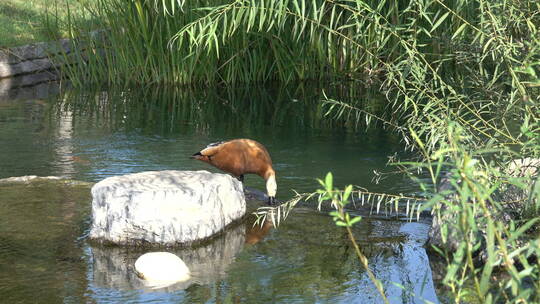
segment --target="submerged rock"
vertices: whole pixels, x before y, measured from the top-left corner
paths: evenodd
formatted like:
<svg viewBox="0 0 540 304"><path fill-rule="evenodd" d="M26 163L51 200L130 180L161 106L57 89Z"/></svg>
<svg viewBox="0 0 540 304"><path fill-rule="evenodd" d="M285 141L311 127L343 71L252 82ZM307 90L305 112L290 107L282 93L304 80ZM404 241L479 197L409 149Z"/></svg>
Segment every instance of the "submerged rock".
<svg viewBox="0 0 540 304"><path fill-rule="evenodd" d="M150 252L144 254L137 259L134 265L136 273L143 279L144 279L148 286L158 288L168 286L177 282L186 281L190 279L190 272L184 261L174 254L167 252Z"/></svg>
<svg viewBox="0 0 540 304"><path fill-rule="evenodd" d="M52 176L47 176L41 177L43 176L30 175L26 175L28 176L24 176L12 177L0 179L0 184L15 183L26 183L34 181L55 180L62 180L63 178L64 177Z"/></svg>
<svg viewBox="0 0 540 304"><path fill-rule="evenodd" d="M169 171L154 171L107 178L92 187L92 225L89 238L102 242L110 242L118 244L132 244L153 243L163 245L173 245L188 244L206 239L221 231L232 222L243 217L246 211L246 203L241 183L229 175L212 173L205 171Z"/></svg>

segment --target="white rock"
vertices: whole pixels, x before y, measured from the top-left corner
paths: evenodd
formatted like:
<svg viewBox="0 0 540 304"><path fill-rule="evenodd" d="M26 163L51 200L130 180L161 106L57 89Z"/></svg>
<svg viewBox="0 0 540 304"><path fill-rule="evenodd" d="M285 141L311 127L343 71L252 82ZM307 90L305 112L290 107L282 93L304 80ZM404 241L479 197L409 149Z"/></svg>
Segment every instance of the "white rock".
<svg viewBox="0 0 540 304"><path fill-rule="evenodd" d="M205 171L153 171L107 178L92 187L92 225L89 238L121 244L135 244L147 242L169 245L189 243L208 238L224 229L229 224L245 215L246 205L242 185L237 179L225 174L215 174Z"/></svg>
<svg viewBox="0 0 540 304"><path fill-rule="evenodd" d="M54 176L46 176L42 177L34 175L30 175L26 176L12 177L0 179L0 184L5 183L27 183L32 181L43 180L58 180L62 179L62 177Z"/></svg>
<svg viewBox="0 0 540 304"><path fill-rule="evenodd" d="M518 177L529 176L533 176L537 175L540 168L540 159L530 158L524 158L522 159L515 159L510 162L507 168L507 173L513 176Z"/></svg>
<svg viewBox="0 0 540 304"><path fill-rule="evenodd" d="M138 276L143 279L147 285L157 288L161 288L178 282L185 281L190 279L190 271L184 262L177 255L167 252L152 252L144 254L137 259L134 266Z"/></svg>

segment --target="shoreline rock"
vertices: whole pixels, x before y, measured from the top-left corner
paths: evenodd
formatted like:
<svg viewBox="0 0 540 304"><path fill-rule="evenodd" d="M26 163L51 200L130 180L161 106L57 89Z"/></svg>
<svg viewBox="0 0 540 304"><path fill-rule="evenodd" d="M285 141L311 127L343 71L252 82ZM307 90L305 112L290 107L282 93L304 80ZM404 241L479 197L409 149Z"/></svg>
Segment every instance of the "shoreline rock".
<svg viewBox="0 0 540 304"><path fill-rule="evenodd" d="M445 251L452 252L457 250L460 242L459 236L459 232L454 229L457 225L458 215L450 212L443 212L448 206L442 206L441 211L445 214L441 216L433 215L431 227L426 245L427 249L431 251L433 245ZM492 214L496 220L508 224L513 220L519 220L521 216L520 212L528 195L527 191L510 184L509 186L499 190L498 196L501 202L506 202L505 208L498 210L491 208ZM528 158L511 160L504 172L514 177L526 177L530 178L528 187L530 187L539 182L537 176L540 169L540 159ZM487 253L485 241L486 227L480 227L476 236L477 241L481 243L478 249L475 253L475 262L483 263L487 258ZM448 177L444 177L438 190L440 192L453 188ZM442 239L443 228L448 229L443 232L447 235L445 243ZM455 199L448 196L447 200L451 201ZM447 225L441 225L444 221Z"/></svg>
<svg viewBox="0 0 540 304"><path fill-rule="evenodd" d="M73 40L66 38L54 41L42 42L37 42L15 47L7 48L0 48L0 84L0 96L5 94L6 90L20 87L34 85L51 81L60 80L62 76L60 70L64 67L70 65L77 64L73 57L74 53L74 47L84 55L87 51L96 52L100 52L100 49L95 49L87 43L82 43L79 39ZM94 40L105 39L106 30L96 30L88 33L87 36Z"/></svg>

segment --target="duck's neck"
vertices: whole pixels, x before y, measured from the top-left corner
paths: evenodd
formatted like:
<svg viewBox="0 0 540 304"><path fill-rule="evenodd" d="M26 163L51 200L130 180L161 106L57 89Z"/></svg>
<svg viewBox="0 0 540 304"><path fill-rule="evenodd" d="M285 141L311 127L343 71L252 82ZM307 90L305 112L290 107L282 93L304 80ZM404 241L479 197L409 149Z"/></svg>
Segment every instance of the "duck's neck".
<svg viewBox="0 0 540 304"><path fill-rule="evenodd" d="M267 173L265 179L266 179L266 183L267 193L269 197L275 197L276 195L277 189L277 185L275 176L275 172L272 170L271 172Z"/></svg>

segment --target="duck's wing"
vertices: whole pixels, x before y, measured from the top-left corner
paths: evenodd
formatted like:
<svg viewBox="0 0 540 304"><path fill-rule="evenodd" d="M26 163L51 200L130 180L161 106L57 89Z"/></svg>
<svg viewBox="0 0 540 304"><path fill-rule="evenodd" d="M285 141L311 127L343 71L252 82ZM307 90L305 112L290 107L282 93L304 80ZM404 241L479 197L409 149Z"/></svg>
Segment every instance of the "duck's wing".
<svg viewBox="0 0 540 304"><path fill-rule="evenodd" d="M217 153L222 145L227 142L225 141L220 141L218 142L210 143L207 147L203 149L198 153L202 154L200 155L211 156Z"/></svg>
<svg viewBox="0 0 540 304"><path fill-rule="evenodd" d="M220 141L216 142L208 144L206 148L215 147L219 146L225 143L227 141Z"/></svg>

